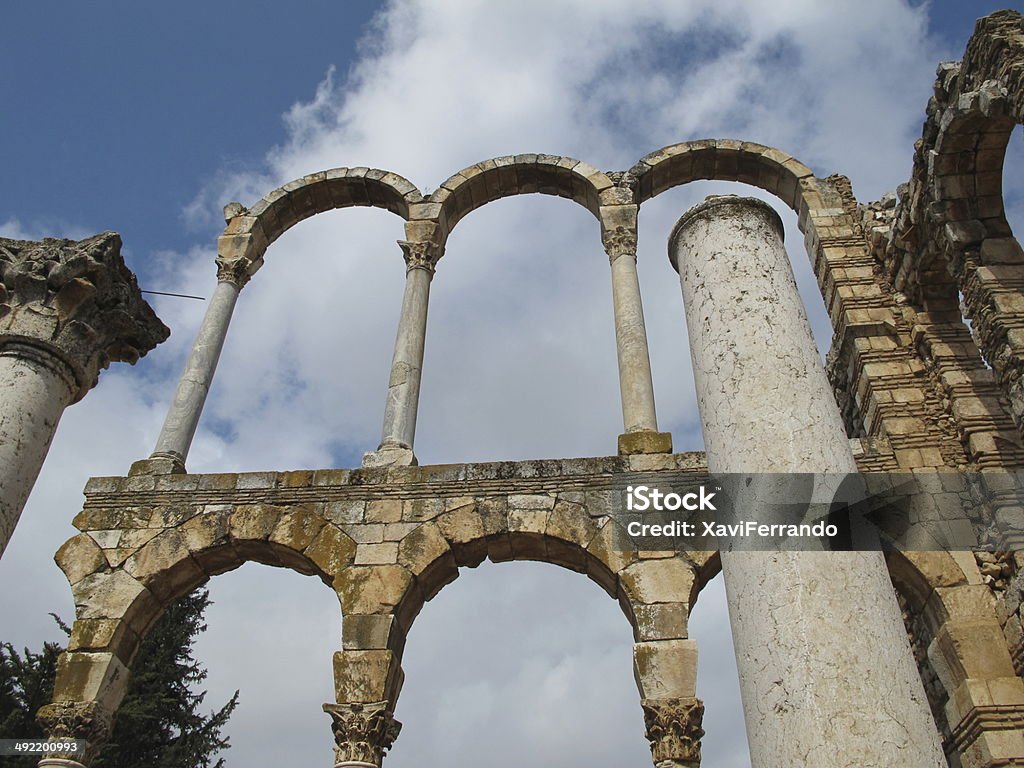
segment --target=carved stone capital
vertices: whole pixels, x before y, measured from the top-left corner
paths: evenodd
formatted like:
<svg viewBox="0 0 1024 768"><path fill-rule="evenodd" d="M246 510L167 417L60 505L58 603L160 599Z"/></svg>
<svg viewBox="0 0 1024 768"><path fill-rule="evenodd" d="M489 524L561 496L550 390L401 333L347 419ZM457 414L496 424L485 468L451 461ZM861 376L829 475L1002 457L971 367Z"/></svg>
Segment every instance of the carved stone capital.
<svg viewBox="0 0 1024 768"><path fill-rule="evenodd" d="M44 706L36 713L36 720L45 729L48 740L55 741L71 739L87 742L86 750L64 753L51 753L47 757L74 761L88 766L109 738L111 730L111 716L103 710L97 702L56 702Z"/></svg>
<svg viewBox="0 0 1024 768"><path fill-rule="evenodd" d="M659 764L668 760L670 764L688 764L699 765L701 755L700 740L703 735L702 722L704 710L703 702L696 698L675 698L659 700L644 699L641 703L644 713L646 736L650 743L654 763Z"/></svg>
<svg viewBox="0 0 1024 768"><path fill-rule="evenodd" d="M401 723L394 719L387 701L372 703L325 704L322 709L332 717L332 729L335 739L335 766L354 764L381 766L384 754L392 746L401 729Z"/></svg>
<svg viewBox="0 0 1024 768"><path fill-rule="evenodd" d="M603 244L610 262L614 262L620 256L627 255L636 256L637 246L637 233L635 229L621 226L617 226L603 234Z"/></svg>
<svg viewBox="0 0 1024 768"><path fill-rule="evenodd" d="M424 269L433 274L437 263L443 255L444 251L442 247L432 242L426 241L415 242L403 241L397 241L402 250L404 259L407 265L407 271L414 269Z"/></svg>
<svg viewBox="0 0 1024 768"><path fill-rule="evenodd" d="M226 259L218 255L215 261L217 268L217 278L219 282L229 282L241 289L247 284L251 277L252 269L252 262L246 258L230 259Z"/></svg>
<svg viewBox="0 0 1024 768"><path fill-rule="evenodd" d="M25 241L0 238L0 347L15 344L33 346L53 354L70 368L77 387L76 399L80 399L97 382L99 371L116 361L133 363L167 338L169 331L142 297L135 277L121 259L121 238L114 232L107 232L79 241L47 238L41 241Z"/></svg>

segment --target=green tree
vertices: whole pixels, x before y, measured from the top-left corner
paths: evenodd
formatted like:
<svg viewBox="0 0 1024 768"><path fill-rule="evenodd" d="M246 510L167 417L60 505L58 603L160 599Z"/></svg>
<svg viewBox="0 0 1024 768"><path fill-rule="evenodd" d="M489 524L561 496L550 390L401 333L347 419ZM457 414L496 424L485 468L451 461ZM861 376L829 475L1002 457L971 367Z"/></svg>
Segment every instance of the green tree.
<svg viewBox="0 0 1024 768"><path fill-rule="evenodd" d="M207 715L199 711L206 693L194 691L207 678L207 672L192 656L194 638L206 628L202 617L210 601L207 590L200 590L183 598L169 608L142 642L133 664L131 685L116 717L110 740L93 763L93 768L207 768L224 768L223 757L215 760L217 753L231 745L221 731L237 704L238 692L220 709ZM35 711L51 699L57 658L63 649L58 643L45 643L41 653L26 651L20 656L9 643L0 645L0 738L44 736L34 719ZM34 766L34 759L24 759L24 766ZM20 766L20 758L14 758L11 764Z"/></svg>

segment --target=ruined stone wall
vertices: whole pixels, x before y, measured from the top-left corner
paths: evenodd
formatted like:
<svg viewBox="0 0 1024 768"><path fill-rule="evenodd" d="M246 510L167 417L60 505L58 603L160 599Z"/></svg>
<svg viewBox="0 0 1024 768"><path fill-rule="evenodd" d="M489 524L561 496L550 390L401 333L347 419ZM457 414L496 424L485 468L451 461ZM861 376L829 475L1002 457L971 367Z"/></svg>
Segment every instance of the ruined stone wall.
<svg viewBox="0 0 1024 768"><path fill-rule="evenodd" d="M342 647L335 656L336 701L324 706L333 723L338 765L378 766L401 728L392 715L402 684L401 658L409 628L423 605L465 568L489 560L542 560L583 573L619 602L635 633L634 662L653 761L660 766L698 766L703 706L695 694L696 647L687 636L686 619L700 589L720 568L717 552L653 552L615 545L616 522L609 514L614 477L626 473L660 474L704 467L702 454L672 454L670 436L658 431L636 270L637 214L642 203L670 188L699 179L738 181L766 190L795 211L835 334L826 367L860 471L982 471L994 487L1002 470L1022 467L1024 255L1004 219L1000 186L1002 155L1010 129L1024 118L1024 22L1018 13L1002 12L981 20L961 63L941 65L909 183L876 203L860 204L846 176L820 177L785 151L728 139L683 142L650 153L627 171L605 172L573 158L530 154L489 159L457 172L428 197L395 173L369 168L341 168L311 174L273 191L250 208L231 203L217 252L223 302L208 314L156 451L123 478L93 478L75 525L81 532L57 554L77 599L71 646L60 662L55 702L39 714L53 735L80 735L101 742L122 696L138 641L170 602L214 576L252 559L316 576L337 593L344 618ZM467 213L500 197L535 192L569 198L595 215L610 262L623 415L618 455L608 458L416 467L413 444L429 286L451 231ZM184 474L188 450L239 290L257 273L269 245L292 225L322 211L355 205L381 206L406 220L406 239L400 244L408 275L381 443L360 469L201 475ZM1024 571L1017 531L1024 530L1024 509L1013 487L997 492L987 511L1007 534L983 552L890 552L887 564L948 762L966 768L1024 765L1024 635L1020 620Z"/></svg>

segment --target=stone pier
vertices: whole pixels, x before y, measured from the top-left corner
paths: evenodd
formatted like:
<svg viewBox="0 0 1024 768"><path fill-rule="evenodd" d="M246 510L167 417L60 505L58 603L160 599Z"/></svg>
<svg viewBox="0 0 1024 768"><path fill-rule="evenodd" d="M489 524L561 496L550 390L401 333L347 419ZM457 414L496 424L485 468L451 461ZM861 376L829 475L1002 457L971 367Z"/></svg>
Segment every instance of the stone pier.
<svg viewBox="0 0 1024 768"><path fill-rule="evenodd" d="M41 468L64 408L82 398L97 383L99 371L115 361L134 362L166 338L169 333L142 297L134 277L120 257L121 238L111 231L80 241L48 239L38 242L0 239L0 555L5 549Z"/></svg>
<svg viewBox="0 0 1024 768"><path fill-rule="evenodd" d="M880 552L722 552L722 560L753 768L788 768L807 764L867 768L939 768L946 765L885 563ZM668 243L670 259L680 275L709 471L725 473L849 473L858 471L831 390L820 361L783 244L782 221L768 205L754 198L713 197L682 215Z"/></svg>

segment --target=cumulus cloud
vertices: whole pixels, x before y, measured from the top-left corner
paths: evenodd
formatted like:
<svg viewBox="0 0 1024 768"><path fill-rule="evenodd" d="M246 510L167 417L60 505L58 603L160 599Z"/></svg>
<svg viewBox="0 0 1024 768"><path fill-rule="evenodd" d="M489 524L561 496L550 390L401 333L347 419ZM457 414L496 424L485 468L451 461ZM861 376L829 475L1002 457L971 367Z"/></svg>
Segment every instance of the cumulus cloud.
<svg viewBox="0 0 1024 768"><path fill-rule="evenodd" d="M649 151L677 141L717 136L759 141L793 153L821 174L846 172L862 199L872 199L906 180L939 52L926 33L927 9L892 0L827 5L811 0L622 3L611 0L526 0L517 3L392 1L377 14L351 72L328 71L320 83L296 83L297 102L283 117L289 137L253 169L211 169L211 181L184 213L191 225L206 228L230 199L249 205L272 188L304 174L332 167L369 165L393 170L428 191L459 169L491 156L529 152L571 155L608 170L624 170ZM433 284L417 443L420 463L612 454L620 425L608 265L593 216L569 201L535 197L502 200L470 214L453 233ZM407 685L398 713L407 724L388 764L513 766L531 757L567 767L638 763L648 760L634 685L628 626L596 585L544 566L512 564L469 571L423 611L406 651ZM263 269L244 290L189 465L196 472L357 465L362 452L376 447L404 277L401 220L383 211L359 209L321 215L292 229L271 247ZM317 710L330 696L330 651L338 646L334 597L312 581L269 582L281 574L249 566L212 584L215 602L200 649L211 670L211 704L242 688L243 707L233 721L229 765L264 764L284 738L293 750L275 762L327 764L329 721ZM131 460L146 455L203 310L199 304L160 299L155 306L176 333L137 370L108 371L98 389L69 412L23 523L0 567L0 580L24 569L40 571L38 604L69 606L60 574L33 561L63 542L86 475L123 474ZM677 276L666 261L666 239L676 217L706 194L737 191L771 197L741 186L704 183L666 193L642 207L639 257L661 428L673 431L679 449L701 449ZM707 701L705 759L709 765L742 766L746 762L723 595L717 586L704 595L692 628L703 649L698 693ZM181 292L210 295L215 244L203 241L187 252L156 254L164 285ZM792 212L783 211L791 253L822 349L828 344L828 327ZM295 672L291 683L268 685L262 667L270 659ZM36 616L20 595L4 595L6 615ZM37 616L17 630L27 639L47 632Z"/></svg>

